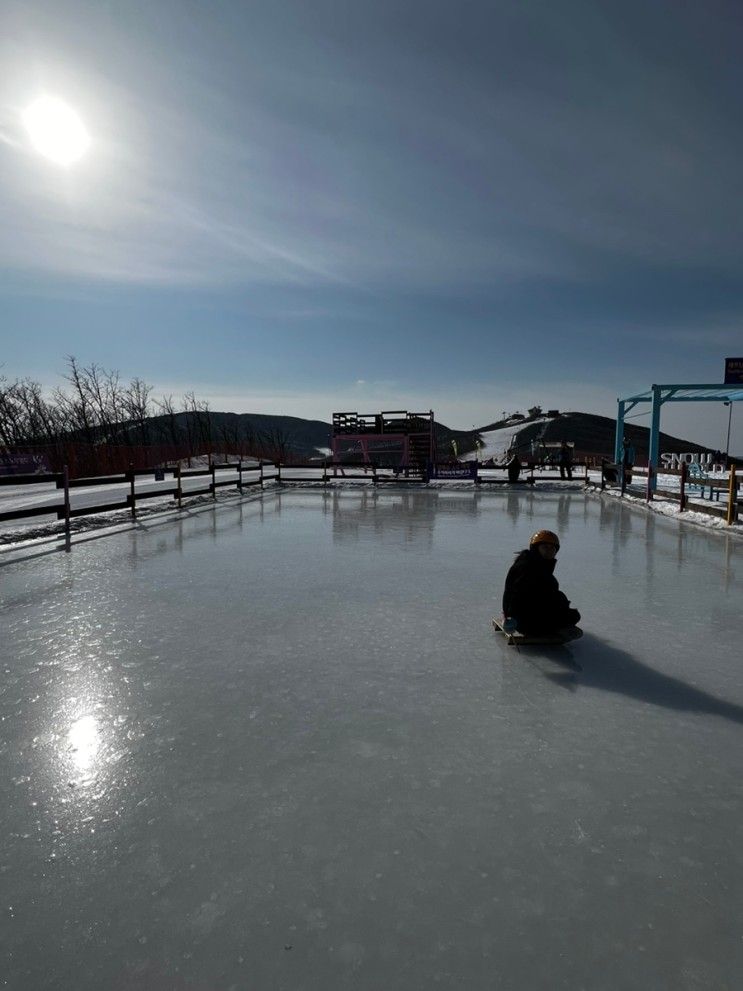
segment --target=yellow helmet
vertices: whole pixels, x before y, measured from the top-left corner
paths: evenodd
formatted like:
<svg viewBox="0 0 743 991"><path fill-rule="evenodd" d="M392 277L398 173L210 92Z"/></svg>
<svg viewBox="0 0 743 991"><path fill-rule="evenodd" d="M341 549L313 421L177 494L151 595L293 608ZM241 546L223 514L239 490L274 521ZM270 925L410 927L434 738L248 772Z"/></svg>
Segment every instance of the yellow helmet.
<svg viewBox="0 0 743 991"><path fill-rule="evenodd" d="M559 551L560 545L559 538L554 532L544 529L542 529L534 533L531 538L529 544L530 547L534 547L540 544L550 544L555 546Z"/></svg>

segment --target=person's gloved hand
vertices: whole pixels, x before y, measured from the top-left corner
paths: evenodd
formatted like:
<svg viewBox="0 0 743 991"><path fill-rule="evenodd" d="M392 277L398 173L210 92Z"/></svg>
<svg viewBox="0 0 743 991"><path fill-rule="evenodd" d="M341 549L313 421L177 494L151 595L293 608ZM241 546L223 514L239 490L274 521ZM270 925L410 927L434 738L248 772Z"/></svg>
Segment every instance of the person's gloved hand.
<svg viewBox="0 0 743 991"><path fill-rule="evenodd" d="M515 618L511 617L506 617L502 625L505 633L512 634L517 631L517 622Z"/></svg>

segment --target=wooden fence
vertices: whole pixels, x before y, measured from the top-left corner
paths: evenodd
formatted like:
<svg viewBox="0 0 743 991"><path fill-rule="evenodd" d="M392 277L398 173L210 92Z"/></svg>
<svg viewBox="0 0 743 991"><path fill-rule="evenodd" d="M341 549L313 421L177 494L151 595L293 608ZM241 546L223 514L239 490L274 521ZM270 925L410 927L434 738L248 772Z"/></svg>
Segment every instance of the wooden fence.
<svg viewBox="0 0 743 991"><path fill-rule="evenodd" d="M122 473L72 478L66 465L63 472L0 476L0 487L53 484L62 496L60 501L0 511L0 523L36 517L56 515L57 520L65 520L65 549L70 550L71 520L76 517L126 509L130 510L132 520L136 518L137 504L144 500L172 496L180 509L184 498L210 493L215 500L218 488L235 486L239 491L255 486L262 487L266 481L328 484L348 480L364 480L375 485L428 484L429 472L389 465L345 465L313 462L285 464L261 461L257 464L229 463L212 463L208 468L198 469L132 468ZM474 463L472 470L467 469L461 480L477 485L504 484L526 486L563 479L560 473L529 464L522 466L523 475L516 481L510 478L505 467ZM115 501L72 506L71 496L72 490L93 488L98 486L112 486L117 488ZM588 466L584 463L574 463L571 469L583 470L582 474L571 475L573 481L588 482ZM148 478L159 486L151 491L138 490L136 481ZM210 478L206 485L184 488L184 483L193 478ZM172 484L162 485L167 474L172 476ZM230 472L231 478L217 477L218 473ZM314 472L314 477L307 478L307 472Z"/></svg>
<svg viewBox="0 0 743 991"><path fill-rule="evenodd" d="M63 472L27 475L0 476L0 486L55 484L56 489L62 491L62 501L0 512L0 523L41 516L56 515L57 520L65 520L65 549L70 551L70 520L75 517L124 509L130 509L132 519L136 518L137 502L172 495L181 509L183 498L210 493L216 499L217 489L235 485L239 491L255 486L262 488L267 481L281 481L281 466L260 464L214 463L207 468L183 470L179 467L169 473L164 469L131 469L121 474L70 479L66 466ZM71 503L71 489L104 486L129 486L125 499L73 507ZM154 483L165 481L165 474L173 474L174 484L146 492L136 489L136 478L150 477ZM183 488L183 482L193 478L210 476L209 484L198 487ZM230 471L237 478L217 479L217 471ZM273 473L266 474L265 467L276 468ZM243 477L257 472L257 477Z"/></svg>
<svg viewBox="0 0 743 991"><path fill-rule="evenodd" d="M601 482L596 486L602 490L609 486L619 487L621 496L627 493L643 496L648 503L656 497L679 504L679 512L692 511L723 519L729 526L737 522L741 511L740 480L735 463L730 464L727 480L710 476L689 476L688 464L682 464L680 469L664 469L659 473L655 472L656 482L658 474L679 477L679 490L671 490L653 487L654 470L649 466L633 466L625 469L621 464L615 464L604 461L601 468ZM689 490L695 488L700 490L702 502L689 503ZM704 504L704 493L709 491L709 505ZM720 497L723 493L727 496L726 501L720 506ZM642 480L639 486L635 481L636 477ZM712 505L713 498L716 504Z"/></svg>

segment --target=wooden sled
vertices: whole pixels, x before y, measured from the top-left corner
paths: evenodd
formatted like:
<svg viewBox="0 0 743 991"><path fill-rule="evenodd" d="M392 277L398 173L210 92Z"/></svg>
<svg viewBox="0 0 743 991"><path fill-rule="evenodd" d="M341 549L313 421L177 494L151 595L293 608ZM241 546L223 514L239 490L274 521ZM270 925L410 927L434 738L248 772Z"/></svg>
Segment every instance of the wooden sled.
<svg viewBox="0 0 743 991"><path fill-rule="evenodd" d="M532 645L564 645L574 640L578 639L583 635L581 630L577 626L573 629L577 632L567 636L559 636L555 635L547 636L528 636L518 632L510 633L505 630L502 625L503 621L493 618L492 623L495 632L503 635L509 645L523 646Z"/></svg>

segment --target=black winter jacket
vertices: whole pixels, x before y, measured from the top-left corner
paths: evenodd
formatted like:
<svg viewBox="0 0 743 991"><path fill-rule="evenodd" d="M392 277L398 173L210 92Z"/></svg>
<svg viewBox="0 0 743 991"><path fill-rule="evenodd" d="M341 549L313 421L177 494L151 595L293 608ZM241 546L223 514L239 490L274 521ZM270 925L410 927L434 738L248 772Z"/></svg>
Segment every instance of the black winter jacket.
<svg viewBox="0 0 743 991"><path fill-rule="evenodd" d="M580 613L571 607L568 599L559 589L559 584L553 574L556 562L544 559L535 547L520 552L507 574L502 604L504 616L514 618L521 633L534 635L550 632L560 628L577 624L580 619Z"/></svg>

